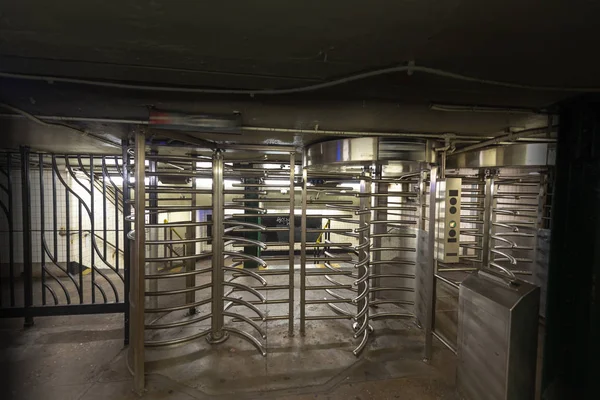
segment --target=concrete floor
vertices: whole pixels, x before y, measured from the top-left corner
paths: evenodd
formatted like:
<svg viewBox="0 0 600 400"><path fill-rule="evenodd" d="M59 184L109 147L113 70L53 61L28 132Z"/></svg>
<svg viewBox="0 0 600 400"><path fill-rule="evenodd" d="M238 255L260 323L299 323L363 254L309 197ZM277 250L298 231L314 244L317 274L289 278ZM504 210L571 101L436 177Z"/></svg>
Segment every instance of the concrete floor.
<svg viewBox="0 0 600 400"><path fill-rule="evenodd" d="M336 328L317 321L308 326L306 336L287 337L285 321L279 321L269 332L269 354L264 358L246 342L234 337L221 345L211 346L202 339L178 347L149 352L147 390L144 399L247 399L262 398L285 399L424 399L458 399L453 387L455 366L454 355L437 346L432 366L421 362L422 332L409 321L376 321L376 333L366 351L358 359L351 355L352 344L331 333ZM36 326L25 330L18 319L0 321L0 332L2 376L2 399L135 399L122 340L122 317L115 315L36 318ZM339 320L339 328L348 328Z"/></svg>
<svg viewBox="0 0 600 400"><path fill-rule="evenodd" d="M455 356L437 342L431 366L422 362L423 332L410 320L376 320L371 323L375 330L365 350L358 358L351 354L359 339L353 339L350 320L307 321L306 335L299 335L299 275L295 276L295 335L289 336L287 320L258 322L268 337L263 343L268 353L265 358L245 340L232 336L224 343L210 346L203 337L181 345L162 348L147 348L146 355L147 390L143 397L149 399L329 399L359 400L374 399L459 399L454 388ZM127 365L127 353L123 345L123 317L119 315L80 316L36 318L34 328L23 329L21 319L0 320L0 362L2 366L0 399L86 400L103 399L134 399L139 397L132 392L132 380ZM207 320L180 328L161 330L147 330L146 340L159 340L188 336L208 328L211 323ZM161 323L180 321L190 317L183 311L150 315L147 324L153 319ZM266 315L285 315L288 311L288 304L258 305ZM185 303L184 295L160 297L159 306L170 306ZM289 298L288 290L268 290L263 292L268 300ZM306 315L332 315L325 305L309 305ZM158 290L174 289L186 283L181 279L171 279L160 283ZM228 320L227 324L259 336L247 324ZM267 278L269 285L288 284L285 276ZM251 317L254 313L244 307L234 307L232 311ZM235 295L250 301L256 299L249 293L235 291ZM307 298L320 298L322 291L307 291ZM252 284L252 279L242 277L236 282ZM208 306L197 307L200 314L210 311ZM208 275L197 277L196 284L204 283ZM310 278L309 284L323 284L317 278ZM197 298L204 298L207 293L201 292ZM383 306L378 311L390 311Z"/></svg>

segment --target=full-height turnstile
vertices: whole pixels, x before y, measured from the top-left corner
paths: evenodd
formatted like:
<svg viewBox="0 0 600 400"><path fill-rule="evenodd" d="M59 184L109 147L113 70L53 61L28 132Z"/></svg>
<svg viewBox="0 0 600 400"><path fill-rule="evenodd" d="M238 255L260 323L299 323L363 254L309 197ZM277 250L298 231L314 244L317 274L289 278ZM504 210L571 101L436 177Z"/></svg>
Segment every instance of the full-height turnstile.
<svg viewBox="0 0 600 400"><path fill-rule="evenodd" d="M223 343L231 333L246 340L266 356L266 322L272 320L287 320L290 334L294 325L294 234L288 234L284 241L282 232L294 232L295 186L295 151L293 147L225 146L213 149L158 146L147 146L146 137L139 132L130 151L128 186L131 190L131 201L127 203L128 220L134 222L134 228L127 236L133 241L131 287L131 307L132 337L129 358L133 370L136 390L142 391L143 385L145 349L186 343L204 337L212 344ZM263 254L267 250L276 250L275 255Z"/></svg>
<svg viewBox="0 0 600 400"><path fill-rule="evenodd" d="M424 236L425 221L423 209L425 193L423 182L429 169L428 158L431 154L426 142L389 140L378 138L360 138L330 141L309 146L304 155L302 202L302 235L300 333L305 333L308 321L331 320L350 320L354 338L359 340L353 354L358 355L366 346L373 328L371 321L389 318L416 318L415 305L415 270L421 267L416 255L430 252L418 252L419 236Z"/></svg>
<svg viewBox="0 0 600 400"><path fill-rule="evenodd" d="M544 312L546 277L550 231L549 218L551 205L552 185L555 145L546 143L520 144L449 155L446 165L445 177L461 179L460 250L458 263L437 262L435 273L435 313L433 334L452 350L457 352L458 300L459 285L469 274L482 268L490 268L513 279L518 278L541 287L540 314Z"/></svg>

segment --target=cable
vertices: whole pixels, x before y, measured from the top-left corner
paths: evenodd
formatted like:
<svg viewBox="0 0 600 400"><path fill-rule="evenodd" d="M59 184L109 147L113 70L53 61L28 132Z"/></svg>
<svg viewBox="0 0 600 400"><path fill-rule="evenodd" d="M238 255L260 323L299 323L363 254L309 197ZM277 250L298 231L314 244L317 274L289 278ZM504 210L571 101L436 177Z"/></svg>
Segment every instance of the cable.
<svg viewBox="0 0 600 400"><path fill-rule="evenodd" d="M121 148L121 145L112 142L112 141L85 131L81 129L73 127L69 125L58 123L50 123L46 122L35 116L27 112L12 106L4 103L0 103L0 107L7 109L23 116L31 121L44 126L51 127L56 127L67 128L77 132L84 136L88 136L109 145L114 147Z"/></svg>
<svg viewBox="0 0 600 400"><path fill-rule="evenodd" d="M270 95L281 95L315 91L373 77L406 71L410 74L417 72L458 80L482 84L512 88L540 91L575 92L600 92L600 87L585 88L581 87L559 87L527 85L472 77L429 67L413 65L405 65L374 70L322 83L299 87L283 89L216 89L196 87L180 87L143 85L98 81L74 78L57 77L0 72L0 77L30 80L48 81L49 83L60 82L103 87L149 91L215 94Z"/></svg>

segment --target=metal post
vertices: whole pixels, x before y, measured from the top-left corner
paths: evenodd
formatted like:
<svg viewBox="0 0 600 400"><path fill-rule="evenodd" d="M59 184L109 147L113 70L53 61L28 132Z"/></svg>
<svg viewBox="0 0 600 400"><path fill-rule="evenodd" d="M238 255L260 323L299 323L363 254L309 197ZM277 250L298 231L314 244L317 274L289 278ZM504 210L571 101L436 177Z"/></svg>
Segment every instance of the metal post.
<svg viewBox="0 0 600 400"><path fill-rule="evenodd" d="M307 227L307 172L305 162L306 164L306 155L304 151L303 155L302 170L302 203L301 226L301 262L300 285L300 331L301 335L305 335L305 327L306 323L305 314L306 301L305 297L306 275L306 241L307 237L306 233Z"/></svg>
<svg viewBox="0 0 600 400"><path fill-rule="evenodd" d="M437 166L432 166L430 172L430 196L428 234L428 253L431 257L431 264L425 280L425 289L427 294L426 307L426 317L424 322L425 334L425 340L424 361L429 362L432 356L433 336L433 326L435 310L435 279L436 267L435 244L436 237L435 233L436 215L436 196L437 176L438 170Z"/></svg>
<svg viewBox="0 0 600 400"><path fill-rule="evenodd" d="M123 269L124 279L124 299L125 303L124 322L124 344L128 346L130 339L130 309L129 305L130 285L130 269L131 261L130 242L126 235L131 231L131 223L127 217L131 211L130 198L129 173L129 155L127 151L128 145L128 139L122 140L122 186L123 196L122 200L123 204L123 241L124 263ZM69 209L67 204L67 218L69 218ZM68 221L67 223L67 230L71 229ZM83 303L81 291L80 293L80 301ZM66 198L69 199L69 193L66 191ZM70 241L67 239L67 246L69 246ZM70 255L68 249L66 254ZM68 230L67 237L70 237Z"/></svg>
<svg viewBox="0 0 600 400"><path fill-rule="evenodd" d="M14 261L14 239L15 241L13 206L13 195L12 172L11 168L12 158L11 154L7 152L7 169L8 207L9 215L7 215L9 231L9 271L10 293L10 303L11 307L15 307L15 296Z"/></svg>
<svg viewBox="0 0 600 400"><path fill-rule="evenodd" d="M149 224L156 226L158 223L158 194L156 190L158 186L157 165L156 157L151 157L149 161L149 170L151 174L149 178L149 188L152 189L148 195L149 201L149 206L152 211L149 214ZM157 292L159 279L149 279L146 284L150 292ZM158 296L153 296L148 296L148 308L158 308ZM156 275L159 269L159 264L156 262L151 262L148 267L149 269L149 274ZM158 228L151 228L149 231L150 240L156 243L158 240ZM152 245L150 248L150 256L153 260L158 258L158 246ZM157 155L157 151L152 151L149 153L153 156Z"/></svg>
<svg viewBox="0 0 600 400"><path fill-rule="evenodd" d="M224 272L223 268L224 260L224 244L223 240L224 232L224 217L223 152L218 149L213 152L213 175L212 234L212 302L211 307L212 311L211 328L211 332L207 338L208 342L213 344L223 342L228 338L228 334L223 330L224 320L224 290L223 286L224 278Z"/></svg>
<svg viewBox="0 0 600 400"><path fill-rule="evenodd" d="M185 256L193 256L196 252L196 243L190 243L192 242L184 244L185 252ZM194 240L196 237L196 231L197 227L195 225L186 227L186 240ZM190 273L196 269L196 259L189 259L184 262L186 266L186 271ZM186 277L186 289L196 286L196 275L190 275ZM196 302L196 291L186 292L186 304L192 304ZM190 221L194 223L197 222L197 210L193 209L191 212L191 216ZM191 206L196 207L196 193L191 193ZM196 190L197 186L196 178L192 177L192 190ZM195 307L191 307L188 311L189 315L196 314L197 311ZM192 172L196 172L196 161L192 161Z"/></svg>
<svg viewBox="0 0 600 400"><path fill-rule="evenodd" d="M387 219L387 211L380 208L387 207L387 197L381 196L376 196L371 199L371 204L378 209L374 211L373 218L376 220L383 221ZM381 261L382 255L382 251L376 251L371 254L372 259L374 262L370 272L373 275L381 275L381 264L377 261ZM388 193L388 183L379 182L372 185L372 189L376 193ZM373 234L382 234L386 233L387 229L385 224L375 224L373 227ZM373 170L373 178L378 179L382 179L382 165L377 165ZM373 240L373 247L381 249L383 240L380 236L376 236ZM371 287L380 287L380 278L371 279ZM375 300L377 293L374 291L370 293L370 299Z"/></svg>
<svg viewBox="0 0 600 400"><path fill-rule="evenodd" d="M289 289L289 336L293 336L294 332L294 311L295 303L294 305L295 273L294 268L295 248L294 250L295 244L295 152L290 152L290 173L289 180L290 184L289 195L289 202L290 206L289 215Z"/></svg>
<svg viewBox="0 0 600 400"><path fill-rule="evenodd" d="M144 327L145 275L145 134L138 131L135 135L135 157L134 161L135 175L135 245L133 251L134 262L131 266L131 281L132 285L130 296L132 341L131 346L133 358L132 366L134 375L134 390L141 395L145 385Z"/></svg>
<svg viewBox="0 0 600 400"><path fill-rule="evenodd" d="M29 147L20 147L21 157L21 174L22 196L23 242L23 257L24 269L23 273L24 281L24 296L25 318L24 327L31 327L34 323L33 318L29 311L33 304L33 275L31 217L30 175L30 167L29 163L30 151Z"/></svg>
<svg viewBox="0 0 600 400"><path fill-rule="evenodd" d="M492 233L491 227L494 190L494 179L493 175L486 175L485 184L484 214L483 218L482 255L482 268L489 268L490 256L490 240Z"/></svg>
<svg viewBox="0 0 600 400"><path fill-rule="evenodd" d="M361 213L359 217L359 228L368 227L367 231L362 228L358 234L358 244L360 247L358 254L359 265L356 266L358 279L357 291L359 298L362 293L369 292L369 278L365 279L370 273L369 263L370 255L370 246L364 247L362 245L370 242L370 223L371 217L370 213ZM354 349L353 354L358 355L363 350L367 343L368 338L371 331L369 325L369 306L371 294L370 293L361 298L357 303L357 316L360 315L353 326L355 332L355 337L359 337L362 330L362 338L360 344ZM371 195L371 182L364 179L369 174L365 171L364 176L360 182L360 194ZM359 202L359 209L361 212L370 208L371 204L371 200L370 196L361 196ZM361 265L360 261L365 259L368 261Z"/></svg>

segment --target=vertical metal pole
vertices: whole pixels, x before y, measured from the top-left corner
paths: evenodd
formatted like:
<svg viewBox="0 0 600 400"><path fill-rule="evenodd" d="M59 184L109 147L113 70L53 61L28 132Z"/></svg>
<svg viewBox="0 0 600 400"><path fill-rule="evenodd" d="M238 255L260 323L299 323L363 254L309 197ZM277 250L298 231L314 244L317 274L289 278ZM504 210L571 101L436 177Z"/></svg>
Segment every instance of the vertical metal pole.
<svg viewBox="0 0 600 400"><path fill-rule="evenodd" d="M150 174L148 187L152 189L148 195L150 211L149 216L149 224L156 226L158 223L158 194L156 190L158 186L157 165L156 157L151 157L148 164ZM157 292L159 280L157 279L149 279L145 284L150 292ZM158 274L159 266L159 262L152 262L148 264L149 274L154 275ZM158 228L149 228L149 239L155 243L158 241ZM158 296L153 296L148 296L148 308L158 308ZM158 258L158 246L152 244L149 249L151 258L156 259ZM158 153L155 151L151 151L150 154L154 156Z"/></svg>
<svg viewBox="0 0 600 400"><path fill-rule="evenodd" d="M131 250L130 241L127 236L131 229L131 223L127 217L131 213L129 175L129 156L127 150L129 144L127 139L122 141L122 177L123 209L123 241L124 263L123 267L124 279L124 299L125 303L124 324L124 344L128 346L130 337L130 280ZM69 215L68 206L67 208L67 215ZM82 292L79 297L82 299ZM117 241L120 239L117 235ZM68 232L67 237L70 237Z"/></svg>
<svg viewBox="0 0 600 400"><path fill-rule="evenodd" d="M223 155L222 150L218 149L213 152L213 174L212 235L212 302L211 307L212 311L211 328L211 332L207 339L211 343L220 343L226 340L229 336L223 331L224 319L224 289L223 285L224 279L224 272L223 268L224 260L224 244L223 240L224 232L224 192L223 161Z"/></svg>
<svg viewBox="0 0 600 400"><path fill-rule="evenodd" d="M354 355L358 355L365 347L370 333L369 320L369 311L370 293L361 298L357 303L357 314L362 313L353 326L356 331L363 331L361 342L353 352ZM369 279L363 279L370 274L369 261L363 265L357 265L357 274L360 282L357 287L359 295L369 291ZM370 241L370 223L371 217L370 213L361 213L359 217L360 223L359 228L368 227L367 231L361 229L358 235L358 244L360 245ZM371 194L371 189L372 183L363 177L360 182L360 194ZM362 211L369 209L371 204L371 196L361 196L359 202L359 210ZM370 259L370 247L361 247L358 253L358 260ZM354 337L358 337L358 332L356 332ZM368 175L365 171L364 175Z"/></svg>
<svg viewBox="0 0 600 400"><path fill-rule="evenodd" d="M196 252L196 242L192 243L186 243L184 246L186 256L193 256ZM192 240L196 238L196 231L197 227L194 225L186 228L186 239ZM184 262L187 272L193 272L196 268L196 259L189 259ZM196 302L196 291L186 292L186 304L192 304ZM186 279L186 288L191 288L196 286L196 275L189 275ZM193 209L191 212L191 216L190 221L195 223L197 220L197 210ZM196 193L191 193L191 206L196 207ZM192 179L192 190L196 191L197 185L195 175ZM196 314L196 307L192 307L187 311L191 315ZM192 161L192 172L196 172L196 161Z"/></svg>
<svg viewBox="0 0 600 400"><path fill-rule="evenodd" d="M29 147L20 147L21 159L21 175L22 197L23 243L23 257L24 269L23 273L24 281L24 296L25 318L24 326L27 327L33 326L34 323L33 318L29 311L33 304L33 265L32 256L31 207L30 184L30 167L29 163L30 151Z"/></svg>
<svg viewBox="0 0 600 400"><path fill-rule="evenodd" d="M371 275L381 275L381 265L376 261L380 261L382 257L382 251L376 251L371 254L371 258L375 262L370 269ZM371 199L371 204L376 207L387 207L387 197L376 196ZM375 193L388 193L387 183L378 182L371 186ZM387 220L387 210L374 210L373 217L376 220ZM375 224L373 227L373 233L378 234L386 233L386 224ZM378 179L382 179L382 165L375 165L373 171L373 178ZM373 239L373 247L381 249L383 240L380 236ZM371 279L371 287L376 287L380 286L380 278ZM378 292L371 292L369 296L371 300L375 300L376 294Z"/></svg>
<svg viewBox="0 0 600 400"><path fill-rule="evenodd" d="M426 316L424 324L425 332L425 340L424 361L429 362L432 356L433 334L433 326L435 307L435 278L436 266L435 243L436 237L435 233L436 219L436 196L437 176L438 170L437 166L432 166L430 173L430 196L428 234L428 253L431 257L429 269L425 281L425 289L427 294L426 309Z"/></svg>
<svg viewBox="0 0 600 400"><path fill-rule="evenodd" d="M485 181L485 191L484 206L482 246L482 268L489 268L491 250L490 246L492 214L494 190L494 177L491 175L487 175Z"/></svg>
<svg viewBox="0 0 600 400"><path fill-rule="evenodd" d="M12 158L11 154L7 152L7 177L8 199L8 207L9 215L7 216L9 229L9 270L10 292L10 301L11 307L15 307L15 293L14 262L14 227L13 204L13 193L12 172L11 168Z"/></svg>
<svg viewBox="0 0 600 400"><path fill-rule="evenodd" d="M301 226L301 262L300 285L300 331L301 335L305 335L305 327L306 323L305 316L305 309L306 305L305 301L306 271L306 247L307 233L306 235L307 227L307 172L305 162L306 164L306 152L303 153L302 172L302 203Z"/></svg>
<svg viewBox="0 0 600 400"><path fill-rule="evenodd" d="M95 210L94 189L95 191L94 182L94 175L93 156L89 156L90 164L89 166L90 170L90 207L91 211L90 220L90 227L91 231L90 236L90 253L91 287L92 303L95 303L96 285L95 250L93 244L95 240Z"/></svg>
<svg viewBox="0 0 600 400"><path fill-rule="evenodd" d="M42 305L46 305L46 280L45 255L46 257L45 248L45 189L43 172L44 159L41 153L38 156L39 190L40 204L40 248L41 274Z"/></svg>
<svg viewBox="0 0 600 400"><path fill-rule="evenodd" d="M15 307L15 253L14 244L15 236L14 238L15 231L13 211L13 195L12 172L11 166L12 160L10 153L6 153L6 175L8 191L8 248L9 270L10 292L10 306Z"/></svg>
<svg viewBox="0 0 600 400"><path fill-rule="evenodd" d="M290 207L289 214L289 291L289 332L289 336L293 336L294 332L294 309L295 305L294 299L295 281L294 283L295 275L294 267L295 249L295 189L294 185L295 179L295 152L290 152L290 173L289 180L290 184L289 189L289 203Z"/></svg>
<svg viewBox="0 0 600 400"><path fill-rule="evenodd" d="M130 297L131 315L131 324L132 341L131 346L133 354L134 390L141 395L144 389L145 383L144 325L145 279L145 161L145 133L137 131L135 135L135 158L134 162L135 174L135 245L133 251L134 262L131 266L132 289Z"/></svg>

